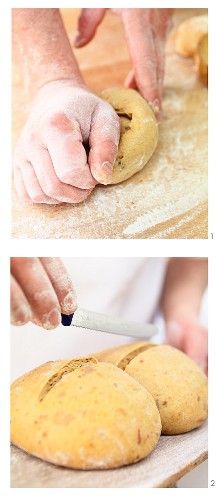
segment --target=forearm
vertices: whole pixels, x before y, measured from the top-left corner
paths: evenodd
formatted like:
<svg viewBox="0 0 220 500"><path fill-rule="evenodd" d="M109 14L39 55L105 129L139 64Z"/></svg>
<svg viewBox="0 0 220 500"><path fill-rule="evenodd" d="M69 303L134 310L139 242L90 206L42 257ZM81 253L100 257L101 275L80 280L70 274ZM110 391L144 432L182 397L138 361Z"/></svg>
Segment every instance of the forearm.
<svg viewBox="0 0 220 500"><path fill-rule="evenodd" d="M207 260L203 259L179 258L172 258L169 262L161 300L161 306L166 323L170 320L187 318L189 319L197 318L199 314L202 296L207 285Z"/></svg>
<svg viewBox="0 0 220 500"><path fill-rule="evenodd" d="M26 8L28 9L12 9L13 14L12 18L13 22L13 36L12 38L14 55L23 73L24 83L31 98L35 95L36 91L45 84L53 80L68 79L73 79L76 84L84 84L83 79L74 56L58 9Z"/></svg>

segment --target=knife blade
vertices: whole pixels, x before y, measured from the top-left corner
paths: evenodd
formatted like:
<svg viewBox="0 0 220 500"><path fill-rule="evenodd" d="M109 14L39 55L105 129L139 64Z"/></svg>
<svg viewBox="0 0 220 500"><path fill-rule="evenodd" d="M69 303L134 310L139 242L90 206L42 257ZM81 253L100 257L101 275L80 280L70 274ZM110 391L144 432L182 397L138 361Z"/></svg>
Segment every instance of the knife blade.
<svg viewBox="0 0 220 500"><path fill-rule="evenodd" d="M123 318L110 316L92 311L87 310L78 308L73 315L66 315L62 314L62 322L63 326L73 326L77 327L86 328L92 330L114 334L134 337L139 338L150 338L158 333L158 329L155 325L151 324L134 322Z"/></svg>

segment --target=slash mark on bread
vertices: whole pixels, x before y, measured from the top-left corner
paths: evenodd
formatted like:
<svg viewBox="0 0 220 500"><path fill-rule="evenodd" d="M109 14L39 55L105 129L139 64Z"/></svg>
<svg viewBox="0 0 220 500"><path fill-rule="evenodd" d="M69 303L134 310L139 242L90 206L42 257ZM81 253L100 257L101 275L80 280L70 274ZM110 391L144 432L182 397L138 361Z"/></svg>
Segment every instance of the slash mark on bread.
<svg viewBox="0 0 220 500"><path fill-rule="evenodd" d="M91 357L87 357L89 358L85 358L73 359L71 360L60 368L60 370L51 377L44 386L39 395L39 401L42 402L45 397L56 384L61 380L63 376L69 373L74 371L74 370L83 366L87 364L95 364L98 362L95 358Z"/></svg>

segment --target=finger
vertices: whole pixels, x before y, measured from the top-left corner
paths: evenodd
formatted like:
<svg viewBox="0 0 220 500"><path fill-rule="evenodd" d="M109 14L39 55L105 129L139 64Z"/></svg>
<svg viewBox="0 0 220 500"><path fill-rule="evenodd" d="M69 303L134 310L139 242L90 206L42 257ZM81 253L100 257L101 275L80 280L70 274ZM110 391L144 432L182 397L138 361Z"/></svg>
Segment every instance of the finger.
<svg viewBox="0 0 220 500"><path fill-rule="evenodd" d="M182 326L176 321L172 320L171 320L167 322L166 327L165 339L164 343L166 343L178 349L183 350L184 348L184 338Z"/></svg>
<svg viewBox="0 0 220 500"><path fill-rule="evenodd" d="M18 167L14 167L14 185L17 193L19 197L20 198L25 201L27 202L31 202L32 201L29 196L26 189L21 171Z"/></svg>
<svg viewBox="0 0 220 500"><path fill-rule="evenodd" d="M159 107L161 110L162 106L163 84L164 80L165 64L165 55L164 42L160 40L162 39L156 38L155 41L156 52L157 58L157 75L158 89Z"/></svg>
<svg viewBox="0 0 220 500"><path fill-rule="evenodd" d="M86 190L77 188L61 182L58 178L55 172L51 158L47 149L42 147L36 147L32 149L31 156L31 161L34 166L36 175L40 185L44 193L49 197L55 199L60 202L71 203L78 203L86 199L89 194L90 194L91 190Z"/></svg>
<svg viewBox="0 0 220 500"><path fill-rule="evenodd" d="M31 309L25 296L23 292L17 282L13 276L11 276L10 294L10 305L11 319L11 323L18 326L20 325L24 325L25 324L31 320L32 314Z"/></svg>
<svg viewBox="0 0 220 500"><path fill-rule="evenodd" d="M32 203L37 203L57 204L60 203L56 200L45 195L40 185L32 165L29 161L23 161L21 165L21 170L24 184L29 197Z"/></svg>
<svg viewBox="0 0 220 500"><path fill-rule="evenodd" d="M61 182L67 184L83 189L89 189L94 187L97 183L92 176L89 166L87 162L87 157L85 149L82 144L83 140L79 125L76 121L70 121L66 116L59 112L50 122L47 133L47 147L52 160L55 171L58 178Z"/></svg>
<svg viewBox="0 0 220 500"><path fill-rule="evenodd" d="M59 258L53 258L41 257L40 260L52 284L55 291L63 314L69 314L74 313L77 307L77 303L76 294L70 277L61 259Z"/></svg>
<svg viewBox="0 0 220 500"><path fill-rule="evenodd" d="M60 324L60 307L58 299L46 272L38 258L19 258L11 258L11 271L18 284L22 290L32 310L33 315L45 329L53 329Z"/></svg>
<svg viewBox="0 0 220 500"><path fill-rule="evenodd" d="M81 47L87 44L93 37L99 24L100 24L104 16L107 9L99 8L85 8L81 10L81 13L78 19L77 27L77 31L74 38L73 43L76 48Z"/></svg>
<svg viewBox="0 0 220 500"><path fill-rule="evenodd" d="M107 184L111 182L112 176L112 170L116 159L120 134L120 120L116 113L111 106L106 103L100 103L97 107L94 114L89 140L90 147L89 158L89 164L93 177L99 182L103 184Z"/></svg>
<svg viewBox="0 0 220 500"><path fill-rule="evenodd" d="M122 18L124 25L125 33L127 40L129 51L133 65L135 74L135 79L139 90L142 95L155 109L159 111L159 97L157 77L157 63L156 52L153 34L150 25L150 19L147 35L146 32L146 24L142 23L140 19L132 15L131 9L125 10Z"/></svg>
<svg viewBox="0 0 220 500"><path fill-rule="evenodd" d="M124 82L124 87L127 88L137 89L137 85L136 83L134 70L132 69L128 74Z"/></svg>
<svg viewBox="0 0 220 500"><path fill-rule="evenodd" d="M185 346L184 350L188 356L189 356L195 361L202 371L207 372L207 363L208 341L208 333L206 328L199 324L195 323L188 326L186 330L185 337Z"/></svg>

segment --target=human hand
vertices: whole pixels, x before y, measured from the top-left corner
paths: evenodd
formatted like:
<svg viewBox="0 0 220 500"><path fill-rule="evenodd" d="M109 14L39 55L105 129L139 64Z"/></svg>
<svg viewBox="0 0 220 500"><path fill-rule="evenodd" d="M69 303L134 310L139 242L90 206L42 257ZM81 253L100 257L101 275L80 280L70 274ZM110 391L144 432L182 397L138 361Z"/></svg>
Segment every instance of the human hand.
<svg viewBox="0 0 220 500"><path fill-rule="evenodd" d="M201 369L203 371L207 374L208 370L208 332L206 328L200 324L198 320L194 319L187 320L183 319L173 320L167 321L166 327L166 331L164 343L172 346L178 348L194 360Z"/></svg>
<svg viewBox="0 0 220 500"><path fill-rule="evenodd" d="M120 131L120 124L118 116L111 106L87 89L85 85L79 86L74 85L74 81L68 80L50 81L40 89L33 103L29 117L15 149L14 162L14 181L16 190L20 198L29 202L53 204L65 203L78 203L85 200L97 183L107 184L111 182L112 170L117 154ZM88 162L85 147L90 146Z"/></svg>
<svg viewBox="0 0 220 500"><path fill-rule="evenodd" d="M137 88L145 99L150 103L156 114L158 114L161 108L164 72L165 56L165 46L166 36L171 24L171 16L173 9L142 9L144 8L137 9L133 8L129 9L120 8L122 9L110 9L113 13L118 14L121 18L133 68L125 80L125 87L130 88ZM98 26L102 20L107 9L90 9L84 8L81 12L78 22L77 31L74 42L75 47L81 47L87 44L93 37Z"/></svg>
<svg viewBox="0 0 220 500"><path fill-rule="evenodd" d="M48 330L56 327L60 324L61 318L61 312L65 314L71 314L77 309L76 295L70 278L60 258L27 258L13 257L11 260L11 323L15 325L22 325L31 321Z"/></svg>

